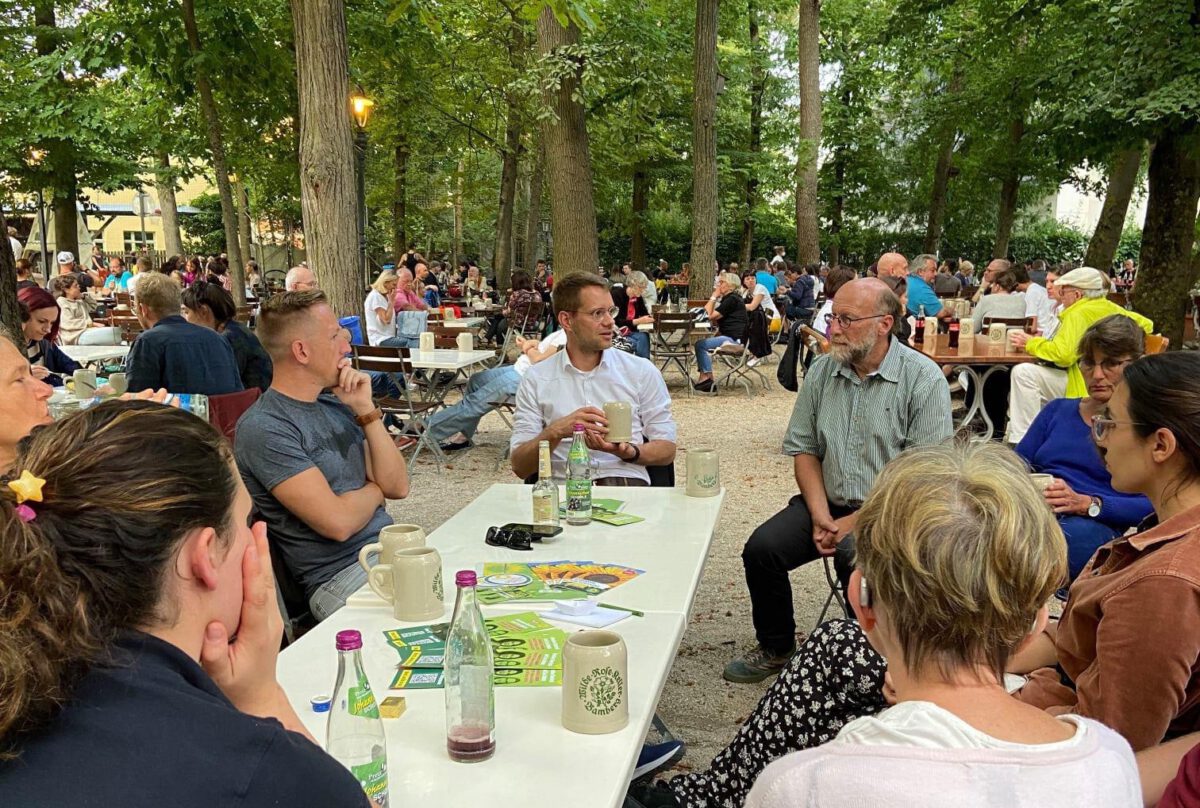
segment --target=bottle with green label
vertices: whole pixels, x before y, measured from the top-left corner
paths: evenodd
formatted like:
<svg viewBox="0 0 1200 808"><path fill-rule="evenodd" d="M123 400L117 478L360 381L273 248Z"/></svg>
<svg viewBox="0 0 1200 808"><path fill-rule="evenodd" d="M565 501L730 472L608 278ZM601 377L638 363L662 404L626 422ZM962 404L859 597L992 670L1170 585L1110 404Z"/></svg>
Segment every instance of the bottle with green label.
<svg viewBox="0 0 1200 808"><path fill-rule="evenodd" d="M591 456L585 441L585 426L577 422L573 428L573 442L568 453L568 475L566 485L567 508L566 520L569 525L588 525L592 520L592 501Z"/></svg>
<svg viewBox="0 0 1200 808"><path fill-rule="evenodd" d="M326 751L350 770L357 779L367 795L380 808L388 808L388 790L385 731L372 690L363 668L361 656L362 638L358 630L346 630L336 633L336 646L339 653L338 670L327 728Z"/></svg>

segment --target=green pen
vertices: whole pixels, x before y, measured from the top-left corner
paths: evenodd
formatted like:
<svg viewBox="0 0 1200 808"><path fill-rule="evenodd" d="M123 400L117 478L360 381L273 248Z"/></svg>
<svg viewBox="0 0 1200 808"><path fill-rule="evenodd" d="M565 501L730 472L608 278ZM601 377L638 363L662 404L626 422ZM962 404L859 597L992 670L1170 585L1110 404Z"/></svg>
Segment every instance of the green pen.
<svg viewBox="0 0 1200 808"><path fill-rule="evenodd" d="M644 617L644 613L640 611L624 607L609 604L599 603L597 605L602 608L626 612L639 617Z"/></svg>

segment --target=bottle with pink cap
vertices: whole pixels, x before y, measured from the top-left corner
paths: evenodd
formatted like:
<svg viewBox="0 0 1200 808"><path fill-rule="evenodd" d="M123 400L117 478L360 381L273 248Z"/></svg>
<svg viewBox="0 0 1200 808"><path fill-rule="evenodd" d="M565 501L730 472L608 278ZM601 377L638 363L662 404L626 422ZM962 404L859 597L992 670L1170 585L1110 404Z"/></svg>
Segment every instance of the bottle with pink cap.
<svg viewBox="0 0 1200 808"><path fill-rule="evenodd" d="M348 769L358 780L368 797L380 808L388 808L388 790L386 748L386 738L382 720L370 684L363 667L361 655L362 641L361 633L356 630L343 630L336 634L336 647L339 654L338 669L327 727L326 751Z"/></svg>
<svg viewBox="0 0 1200 808"><path fill-rule="evenodd" d="M495 729L492 649L476 595L477 576L474 571L467 570L456 573L457 597L444 655L444 683L446 714L447 750L452 760L463 762L475 762L489 759L495 751Z"/></svg>

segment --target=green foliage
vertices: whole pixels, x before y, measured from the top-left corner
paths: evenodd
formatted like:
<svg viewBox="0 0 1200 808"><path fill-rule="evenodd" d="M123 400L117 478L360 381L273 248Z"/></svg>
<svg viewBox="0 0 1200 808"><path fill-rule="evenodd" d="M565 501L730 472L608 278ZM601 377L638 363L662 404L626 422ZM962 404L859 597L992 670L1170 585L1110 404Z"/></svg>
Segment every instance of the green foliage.
<svg viewBox="0 0 1200 808"><path fill-rule="evenodd" d="M187 252L206 255L219 254L225 250L225 236L223 226L220 199L216 193L206 193L198 196L190 203L198 212L188 218L184 241L184 247Z"/></svg>

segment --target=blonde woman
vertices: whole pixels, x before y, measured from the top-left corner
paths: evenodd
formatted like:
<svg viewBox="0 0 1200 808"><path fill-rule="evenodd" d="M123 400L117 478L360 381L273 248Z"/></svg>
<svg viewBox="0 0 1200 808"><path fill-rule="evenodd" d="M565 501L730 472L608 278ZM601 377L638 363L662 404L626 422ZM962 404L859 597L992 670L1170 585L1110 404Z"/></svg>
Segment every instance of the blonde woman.
<svg viewBox="0 0 1200 808"><path fill-rule="evenodd" d="M719 753L708 770L677 777L649 805L786 807L795 806L1035 806L1140 806L1137 770L1129 744L1097 721L1073 715L1058 717L1013 699L1004 686L1003 673L1011 658L1041 633L1047 622L1046 602L1066 574L1066 555L1061 533L1021 460L1008 449L992 444L944 445L908 449L885 467L858 515L856 569L850 580L850 600L859 622L831 620L811 635L727 749Z"/></svg>
<svg viewBox="0 0 1200 808"><path fill-rule="evenodd" d="M737 273L732 271L718 274L715 292L704 307L709 320L717 325L718 335L700 340L696 343L695 352L699 376L694 388L705 393L713 390L712 357L710 352L722 345L732 342L744 342L747 334L748 320L745 303L739 292L741 288L741 279Z"/></svg>
<svg viewBox="0 0 1200 808"><path fill-rule="evenodd" d="M392 300L398 281L396 274L391 270L383 270L373 284L364 304L365 323L368 342L371 346L383 345L388 340L394 340L396 336L395 313Z"/></svg>

